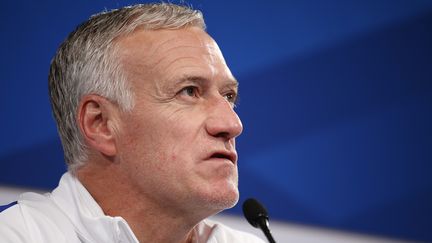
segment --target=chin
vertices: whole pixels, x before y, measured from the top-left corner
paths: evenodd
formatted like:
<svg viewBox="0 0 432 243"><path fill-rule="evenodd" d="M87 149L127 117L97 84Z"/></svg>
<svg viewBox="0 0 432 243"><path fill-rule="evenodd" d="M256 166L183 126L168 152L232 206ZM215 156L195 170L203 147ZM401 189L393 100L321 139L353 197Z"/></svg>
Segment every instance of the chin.
<svg viewBox="0 0 432 243"><path fill-rule="evenodd" d="M221 192L220 190L212 193L212 194L207 196L205 202L207 206L208 207L217 212L234 207L237 203L239 199L239 192L237 188L236 186L235 188L227 189Z"/></svg>

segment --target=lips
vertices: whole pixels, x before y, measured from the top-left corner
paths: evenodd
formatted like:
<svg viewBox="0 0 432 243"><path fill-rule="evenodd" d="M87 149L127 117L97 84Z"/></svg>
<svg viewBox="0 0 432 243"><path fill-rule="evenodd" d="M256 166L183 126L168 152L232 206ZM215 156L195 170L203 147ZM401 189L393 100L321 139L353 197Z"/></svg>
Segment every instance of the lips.
<svg viewBox="0 0 432 243"><path fill-rule="evenodd" d="M234 164L236 164L237 160L237 154L236 152L226 151L214 151L209 157L209 159L225 159L229 160Z"/></svg>

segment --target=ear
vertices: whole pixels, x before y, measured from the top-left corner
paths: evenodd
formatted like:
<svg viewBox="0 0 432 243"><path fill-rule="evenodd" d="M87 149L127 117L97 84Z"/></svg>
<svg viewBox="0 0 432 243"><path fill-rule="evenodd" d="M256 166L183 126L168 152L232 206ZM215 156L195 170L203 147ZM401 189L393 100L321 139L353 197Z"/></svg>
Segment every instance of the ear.
<svg viewBox="0 0 432 243"><path fill-rule="evenodd" d="M118 118L118 110L115 105L105 98L94 94L90 94L83 97L78 108L77 119L81 132L88 146L94 150L98 151L104 155L110 157L115 156L117 152L116 140L117 136L116 132L118 131L117 127L119 126L117 116Z"/></svg>

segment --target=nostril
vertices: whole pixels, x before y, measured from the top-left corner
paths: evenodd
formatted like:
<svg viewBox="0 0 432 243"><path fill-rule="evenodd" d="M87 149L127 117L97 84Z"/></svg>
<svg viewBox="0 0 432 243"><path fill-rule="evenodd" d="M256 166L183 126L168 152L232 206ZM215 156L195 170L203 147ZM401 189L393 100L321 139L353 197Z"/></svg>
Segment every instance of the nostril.
<svg viewBox="0 0 432 243"><path fill-rule="evenodd" d="M216 134L215 137L229 138L229 133L227 132L220 132Z"/></svg>

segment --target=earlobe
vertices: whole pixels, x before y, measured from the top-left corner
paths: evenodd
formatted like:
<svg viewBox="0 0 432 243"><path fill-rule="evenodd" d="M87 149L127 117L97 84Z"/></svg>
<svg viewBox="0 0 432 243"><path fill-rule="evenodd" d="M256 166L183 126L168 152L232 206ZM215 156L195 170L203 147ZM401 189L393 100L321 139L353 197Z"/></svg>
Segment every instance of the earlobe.
<svg viewBox="0 0 432 243"><path fill-rule="evenodd" d="M82 134L88 146L93 150L102 153L103 155L111 157L117 155L116 138L116 133L117 129L115 129L116 124L115 115L115 110L112 103L103 97L96 95L88 95L83 97L78 108L77 120Z"/></svg>

